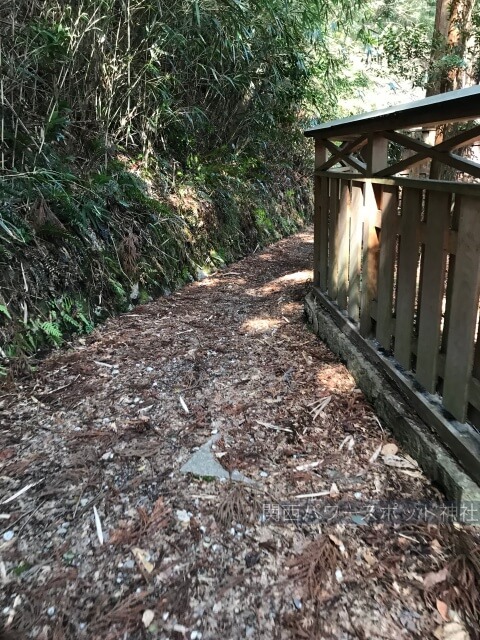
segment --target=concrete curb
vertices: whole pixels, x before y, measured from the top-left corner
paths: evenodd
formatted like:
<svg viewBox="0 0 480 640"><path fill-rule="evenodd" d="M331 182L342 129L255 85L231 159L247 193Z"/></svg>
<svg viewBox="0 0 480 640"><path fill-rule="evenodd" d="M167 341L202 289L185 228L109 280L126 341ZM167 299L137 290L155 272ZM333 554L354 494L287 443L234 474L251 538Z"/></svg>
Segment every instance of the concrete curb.
<svg viewBox="0 0 480 640"><path fill-rule="evenodd" d="M449 500L464 501L480 501L480 488L465 472L390 382L377 368L373 366L361 351L335 323L326 309L319 304L312 292L305 298L305 313L315 332L346 365L358 385L374 408L378 416L396 437L409 455L415 458L426 475L438 486L442 489Z"/></svg>

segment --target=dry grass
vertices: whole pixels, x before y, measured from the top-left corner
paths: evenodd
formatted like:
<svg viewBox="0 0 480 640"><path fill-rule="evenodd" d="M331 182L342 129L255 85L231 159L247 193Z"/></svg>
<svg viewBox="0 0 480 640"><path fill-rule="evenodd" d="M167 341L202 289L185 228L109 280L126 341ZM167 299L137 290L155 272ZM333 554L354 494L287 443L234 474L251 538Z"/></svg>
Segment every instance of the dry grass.
<svg viewBox="0 0 480 640"><path fill-rule="evenodd" d="M307 597L312 600L318 601L331 597L332 593L330 588L333 575L337 567L341 557L338 547L334 543L329 536L322 535L311 543L303 550L301 554L288 561L287 565L290 569L289 574L290 578L303 585Z"/></svg>
<svg viewBox="0 0 480 640"><path fill-rule="evenodd" d="M225 494L219 504L218 511L218 520L221 525L228 528L233 523L237 523L245 525L253 521L257 518L260 511L261 505L254 490L247 487L241 483L237 483Z"/></svg>
<svg viewBox="0 0 480 640"><path fill-rule="evenodd" d="M124 527L114 530L110 537L110 543L116 545L129 545L136 544L144 536L152 533L166 527L170 520L170 509L166 506L162 497L159 497L156 501L150 514L141 506L137 510L139 519L135 522Z"/></svg>

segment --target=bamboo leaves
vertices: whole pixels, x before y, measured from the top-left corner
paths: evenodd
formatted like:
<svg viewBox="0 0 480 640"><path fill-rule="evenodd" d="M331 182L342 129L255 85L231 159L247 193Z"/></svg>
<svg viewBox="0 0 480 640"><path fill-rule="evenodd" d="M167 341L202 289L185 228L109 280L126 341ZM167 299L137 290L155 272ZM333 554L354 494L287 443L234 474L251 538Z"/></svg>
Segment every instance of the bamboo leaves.
<svg viewBox="0 0 480 640"><path fill-rule="evenodd" d="M3 123L3 140L11 139L3 160L3 169L18 169L47 166L51 144L65 142L72 131L85 127L89 134L99 133L107 146L113 144L145 152L160 145L182 155L195 151L203 152L242 139L262 145L274 126L293 119L312 98L311 77L335 59L326 36L331 24L349 21L356 4L342 0L181 0L173 3L162 0L155 7L147 0L87 0L66 6L59 0L34 6L31 13L28 0L16 0L5 24L0 20L2 89L2 103L7 115ZM318 103L326 103L324 90L332 91L333 81L316 87ZM195 113L204 113L203 121L196 118ZM15 29L9 28L13 17Z"/></svg>

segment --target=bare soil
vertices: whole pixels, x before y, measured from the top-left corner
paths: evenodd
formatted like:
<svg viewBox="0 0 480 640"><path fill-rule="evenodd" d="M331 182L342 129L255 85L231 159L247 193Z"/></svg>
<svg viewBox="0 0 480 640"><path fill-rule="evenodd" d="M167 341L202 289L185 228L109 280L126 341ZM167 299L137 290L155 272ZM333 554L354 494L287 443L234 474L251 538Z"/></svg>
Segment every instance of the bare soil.
<svg viewBox="0 0 480 640"><path fill-rule="evenodd" d="M443 498L393 440L386 425L381 425L346 369L313 334L304 321L303 304L311 272L312 232L308 230L280 242L170 296L136 308L41 362L35 374L0 391L0 544L1 622L14 638L60 639L159 639L414 638L477 638L480 555L477 534L462 525L440 525L418 520L363 522L353 517L276 522L280 502L301 502L300 495L321 493L310 504L336 506L398 500L431 503ZM182 474L180 467L214 434L221 433L213 451L224 468L240 472L253 482L247 484Z"/></svg>

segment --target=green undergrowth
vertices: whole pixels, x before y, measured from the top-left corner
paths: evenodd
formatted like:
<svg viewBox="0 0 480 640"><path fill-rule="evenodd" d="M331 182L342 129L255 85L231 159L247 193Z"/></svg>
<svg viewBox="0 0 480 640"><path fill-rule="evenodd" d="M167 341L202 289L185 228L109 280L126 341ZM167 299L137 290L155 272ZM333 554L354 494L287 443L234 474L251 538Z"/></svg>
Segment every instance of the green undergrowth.
<svg viewBox="0 0 480 640"><path fill-rule="evenodd" d="M89 0L74 2L17 0L0 6L0 376L29 369L43 353L91 330L108 317L173 290L299 228L310 214L312 151L301 130L337 115L342 97L350 97L353 86L364 86L363 73L345 73L345 42L362 4L357 0L201 0L149 1Z"/></svg>
<svg viewBox="0 0 480 640"><path fill-rule="evenodd" d="M88 169L68 164L68 158L58 158L57 167L9 175L0 185L0 378L30 369L41 355L68 342L73 336L89 333L109 316L126 311L157 296L168 293L195 279L202 273L211 273L228 263L299 229L311 213L310 181L303 172L281 163L263 166L251 159L240 160L233 155L207 163L192 157L182 170L177 163L150 159L148 171L128 157L119 155Z"/></svg>

